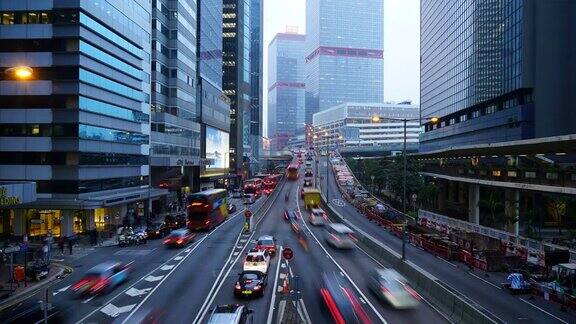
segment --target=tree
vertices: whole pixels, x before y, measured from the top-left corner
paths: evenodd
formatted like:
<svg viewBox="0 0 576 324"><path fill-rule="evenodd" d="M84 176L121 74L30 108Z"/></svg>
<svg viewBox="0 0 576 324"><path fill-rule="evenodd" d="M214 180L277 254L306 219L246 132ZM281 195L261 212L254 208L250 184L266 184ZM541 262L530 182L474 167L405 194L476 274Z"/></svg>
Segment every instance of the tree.
<svg viewBox="0 0 576 324"><path fill-rule="evenodd" d="M482 210L489 214L485 217L482 218L485 225L491 227L500 228L507 223L507 217L505 208L505 204L501 196L496 191L492 190L489 193L488 197L479 200L478 205Z"/></svg>
<svg viewBox="0 0 576 324"><path fill-rule="evenodd" d="M548 209L556 220L558 225L558 233L560 237L562 234L562 222L567 223L567 208L568 204L574 201L574 198L556 194L545 194L544 196L546 197Z"/></svg>

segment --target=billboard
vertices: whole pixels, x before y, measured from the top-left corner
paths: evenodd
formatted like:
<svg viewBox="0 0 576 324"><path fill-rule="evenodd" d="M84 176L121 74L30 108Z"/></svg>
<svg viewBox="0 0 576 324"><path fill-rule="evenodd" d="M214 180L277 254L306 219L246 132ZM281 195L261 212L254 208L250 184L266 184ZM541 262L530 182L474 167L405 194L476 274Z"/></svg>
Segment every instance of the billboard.
<svg viewBox="0 0 576 324"><path fill-rule="evenodd" d="M225 169L229 168L229 134L225 132L212 127L206 126L206 159L208 159L212 162L205 167L208 169Z"/></svg>

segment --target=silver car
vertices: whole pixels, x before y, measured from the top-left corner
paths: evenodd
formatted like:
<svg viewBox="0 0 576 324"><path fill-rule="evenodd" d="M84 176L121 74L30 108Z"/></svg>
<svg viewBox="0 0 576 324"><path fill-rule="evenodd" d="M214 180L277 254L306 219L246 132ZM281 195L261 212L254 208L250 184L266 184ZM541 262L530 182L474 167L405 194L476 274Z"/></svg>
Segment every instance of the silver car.
<svg viewBox="0 0 576 324"><path fill-rule="evenodd" d="M421 298L417 292L409 286L405 278L396 271L392 269L381 268L373 270L370 275L369 284L371 290L384 301L386 302L396 309L408 309L417 307Z"/></svg>
<svg viewBox="0 0 576 324"><path fill-rule="evenodd" d="M248 306L235 304L236 305L219 305L213 310L207 324L244 324L253 323L252 314L254 312L246 307Z"/></svg>
<svg viewBox="0 0 576 324"><path fill-rule="evenodd" d="M350 249L354 248L355 244L354 232L350 228L343 224L339 223L334 223L330 224L326 224L324 228L325 228L325 238L329 245L339 249Z"/></svg>

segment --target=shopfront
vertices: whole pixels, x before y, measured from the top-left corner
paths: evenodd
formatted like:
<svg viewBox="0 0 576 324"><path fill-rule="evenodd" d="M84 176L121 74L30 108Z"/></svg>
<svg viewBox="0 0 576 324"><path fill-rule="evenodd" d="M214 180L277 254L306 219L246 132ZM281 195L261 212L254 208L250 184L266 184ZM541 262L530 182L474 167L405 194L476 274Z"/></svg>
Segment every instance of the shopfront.
<svg viewBox="0 0 576 324"><path fill-rule="evenodd" d="M6 237L14 235L14 225L24 225L23 221L14 219L15 210L24 204L36 201L36 183L32 182L0 182L0 237Z"/></svg>

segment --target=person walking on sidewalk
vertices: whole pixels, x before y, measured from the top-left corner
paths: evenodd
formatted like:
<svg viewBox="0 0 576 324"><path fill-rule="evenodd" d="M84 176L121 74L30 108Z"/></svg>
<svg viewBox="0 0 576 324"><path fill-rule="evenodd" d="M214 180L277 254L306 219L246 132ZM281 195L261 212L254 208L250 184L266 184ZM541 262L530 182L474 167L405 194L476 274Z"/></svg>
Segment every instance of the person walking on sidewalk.
<svg viewBox="0 0 576 324"><path fill-rule="evenodd" d="M65 240L63 236L61 236L58 241L58 246L62 255L64 254L64 250Z"/></svg>

